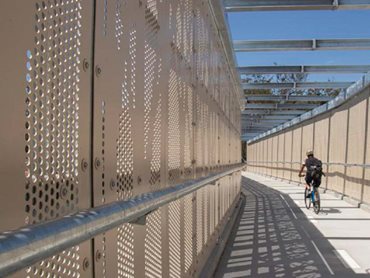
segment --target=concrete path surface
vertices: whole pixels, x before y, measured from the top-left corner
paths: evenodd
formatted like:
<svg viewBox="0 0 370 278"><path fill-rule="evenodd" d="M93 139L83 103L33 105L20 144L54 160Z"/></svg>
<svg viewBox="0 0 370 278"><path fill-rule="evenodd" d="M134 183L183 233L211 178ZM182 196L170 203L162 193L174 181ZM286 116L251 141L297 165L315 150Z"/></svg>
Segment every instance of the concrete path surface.
<svg viewBox="0 0 370 278"><path fill-rule="evenodd" d="M306 210L303 195L304 187L295 185L258 175L244 172L242 179L243 191L246 195L246 204L236 223L218 267L215 277L303 277L307 278L324 277L370 277L370 213L356 207L330 194L321 194L321 211L317 216L312 209Z"/></svg>

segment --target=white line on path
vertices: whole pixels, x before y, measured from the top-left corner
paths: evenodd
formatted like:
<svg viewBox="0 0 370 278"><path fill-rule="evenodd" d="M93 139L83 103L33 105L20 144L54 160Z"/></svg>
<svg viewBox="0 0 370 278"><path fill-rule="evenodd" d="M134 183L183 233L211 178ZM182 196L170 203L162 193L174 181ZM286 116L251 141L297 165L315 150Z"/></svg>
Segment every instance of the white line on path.
<svg viewBox="0 0 370 278"><path fill-rule="evenodd" d="M311 238L309 234L303 226L301 227L304 232L308 238Z"/></svg>
<svg viewBox="0 0 370 278"><path fill-rule="evenodd" d="M357 269L361 268L353 258L344 250L336 250L336 251L343 259L347 264L349 266L353 269Z"/></svg>
<svg viewBox="0 0 370 278"><path fill-rule="evenodd" d="M288 203L282 195L281 193L280 195L281 197L284 201L290 210L293 215L296 220L297 218L297 216L296 215L291 208Z"/></svg>
<svg viewBox="0 0 370 278"><path fill-rule="evenodd" d="M311 242L315 248L317 252L328 269L332 276L333 274L334 276L334 272L333 271L324 257L312 239Z"/></svg>

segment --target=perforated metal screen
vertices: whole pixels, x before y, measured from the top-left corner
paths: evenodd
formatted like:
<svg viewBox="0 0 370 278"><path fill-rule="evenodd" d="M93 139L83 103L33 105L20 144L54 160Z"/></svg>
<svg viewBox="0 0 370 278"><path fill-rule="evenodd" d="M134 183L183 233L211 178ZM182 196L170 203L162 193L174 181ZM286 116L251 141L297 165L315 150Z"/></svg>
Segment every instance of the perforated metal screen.
<svg viewBox="0 0 370 278"><path fill-rule="evenodd" d="M0 2L0 29L3 37L0 54L3 65L0 69L1 112L0 211L0 232L64 216L77 211L121 200L127 200L140 194L157 190L226 169L232 165L240 162L240 110L238 85L232 77L208 1L194 0L104 0L100 1L80 0L5 0ZM156 277L179 277L196 275L211 251L237 200L240 189L240 174L234 174L157 210L148 215L143 223L128 223L19 272L13 277L93 277Z"/></svg>

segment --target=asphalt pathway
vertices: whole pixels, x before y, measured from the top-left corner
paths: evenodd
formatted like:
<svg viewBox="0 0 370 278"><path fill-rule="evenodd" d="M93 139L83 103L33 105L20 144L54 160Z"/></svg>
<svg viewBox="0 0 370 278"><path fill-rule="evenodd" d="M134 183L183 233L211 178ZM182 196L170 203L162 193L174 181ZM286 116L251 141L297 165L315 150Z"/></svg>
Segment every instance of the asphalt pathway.
<svg viewBox="0 0 370 278"><path fill-rule="evenodd" d="M285 182L250 173L243 173L242 180L243 191L246 195L246 204L236 223L218 267L215 277L306 277L370 277L370 213L356 207L330 194L321 194L322 210L317 216L311 207L310 211L305 208L303 194L304 188Z"/></svg>

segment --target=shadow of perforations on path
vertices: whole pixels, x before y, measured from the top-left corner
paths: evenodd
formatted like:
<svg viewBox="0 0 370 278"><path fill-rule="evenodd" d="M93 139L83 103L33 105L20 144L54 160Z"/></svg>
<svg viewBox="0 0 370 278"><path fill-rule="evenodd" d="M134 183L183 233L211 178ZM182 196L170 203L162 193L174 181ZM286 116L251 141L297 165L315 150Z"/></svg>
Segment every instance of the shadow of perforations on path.
<svg viewBox="0 0 370 278"><path fill-rule="evenodd" d="M322 277L370 277L363 274L356 274L350 269L345 267L341 261L335 256L334 249L330 243L306 217L303 213L299 214L299 218L295 219L283 199L280 192L248 178L242 176L242 189L246 196L246 204L238 218L228 241L216 273L216 277L303 277L307 278ZM299 207L292 201L288 195L283 196L289 203L293 211L299 212ZM318 252L316 246L324 256L329 266L326 265ZM313 243L309 235L315 233L315 243ZM329 268L333 271L334 275L330 272Z"/></svg>

